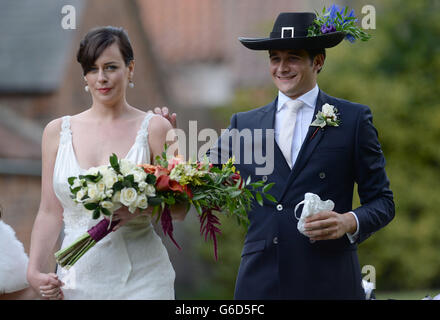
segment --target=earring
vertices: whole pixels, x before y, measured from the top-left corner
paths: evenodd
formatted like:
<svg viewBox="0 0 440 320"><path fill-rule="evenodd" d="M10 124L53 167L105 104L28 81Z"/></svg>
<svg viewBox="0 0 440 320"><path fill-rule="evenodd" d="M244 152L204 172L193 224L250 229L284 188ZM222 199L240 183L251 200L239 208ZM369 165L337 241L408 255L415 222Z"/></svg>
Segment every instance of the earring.
<svg viewBox="0 0 440 320"><path fill-rule="evenodd" d="M130 80L129 84L127 85L131 88L134 88L134 83Z"/></svg>
<svg viewBox="0 0 440 320"><path fill-rule="evenodd" d="M89 92L89 87L87 84L84 88L85 91L88 92Z"/></svg>

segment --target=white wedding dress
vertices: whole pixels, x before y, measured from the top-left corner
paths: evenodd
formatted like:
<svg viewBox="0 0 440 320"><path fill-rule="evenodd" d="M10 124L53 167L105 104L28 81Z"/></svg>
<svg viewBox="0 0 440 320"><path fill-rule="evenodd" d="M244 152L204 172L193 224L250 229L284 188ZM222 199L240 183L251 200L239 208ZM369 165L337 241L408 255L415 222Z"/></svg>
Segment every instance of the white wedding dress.
<svg viewBox="0 0 440 320"><path fill-rule="evenodd" d="M167 252L160 238L155 232L148 216L141 216L130 221L115 232L110 233L93 247L68 270L58 267L57 273L66 286L62 288L66 299L174 299L174 288L175 272L172 266ZM93 226L101 220L93 220L89 212L75 203L70 197L69 185L67 181L68 177L79 175L87 171L79 166L72 144L72 132L70 128L70 116L64 116L63 120L59 146L54 170L53 183L54 190L64 209L63 218L65 227L64 231L65 237L62 244L62 248L68 246ZM143 163L149 163L150 157L148 142L148 122L155 114L148 112L137 135L136 140L125 158L138 164Z"/></svg>

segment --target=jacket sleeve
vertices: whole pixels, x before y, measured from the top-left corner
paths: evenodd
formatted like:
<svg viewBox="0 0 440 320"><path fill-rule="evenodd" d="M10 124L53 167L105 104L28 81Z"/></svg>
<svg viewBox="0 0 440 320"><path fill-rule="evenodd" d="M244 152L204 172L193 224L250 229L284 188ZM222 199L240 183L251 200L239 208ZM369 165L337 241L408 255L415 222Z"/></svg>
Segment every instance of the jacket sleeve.
<svg viewBox="0 0 440 320"><path fill-rule="evenodd" d="M378 138L377 131L373 125L371 111L367 106L363 106L358 120L356 132L354 168L355 180L358 185L358 190L361 206L353 210L358 217L359 225L359 236L356 242L360 243L366 239L379 229L385 226L394 218L395 212L395 208L393 198L393 194L389 187L389 181L385 171L385 160Z"/></svg>
<svg viewBox="0 0 440 320"><path fill-rule="evenodd" d="M226 161L233 156L232 147L231 130L236 129L237 123L237 114L232 115L229 127L224 131L217 141L206 153L211 163L215 165L220 165L227 162Z"/></svg>

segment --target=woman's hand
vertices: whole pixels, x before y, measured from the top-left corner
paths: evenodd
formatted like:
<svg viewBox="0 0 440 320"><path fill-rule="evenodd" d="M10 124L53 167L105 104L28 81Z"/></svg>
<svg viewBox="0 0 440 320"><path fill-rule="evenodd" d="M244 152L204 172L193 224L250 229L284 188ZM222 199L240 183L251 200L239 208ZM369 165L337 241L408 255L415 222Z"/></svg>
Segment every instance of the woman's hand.
<svg viewBox="0 0 440 320"><path fill-rule="evenodd" d="M57 275L53 273L49 273L49 274L37 272L30 275L28 275L28 281L33 290L44 300L60 300L64 299L64 295L61 287L65 284L60 280L59 280Z"/></svg>
<svg viewBox="0 0 440 320"><path fill-rule="evenodd" d="M113 221L119 221L119 223L111 230L115 231L117 230L124 225L129 221L140 216L146 215L150 215L152 213L153 209L154 208L150 207L144 210L143 209L141 213L139 209L138 209L133 213L130 212L127 207L123 206L121 208L115 211L114 210L112 222Z"/></svg>

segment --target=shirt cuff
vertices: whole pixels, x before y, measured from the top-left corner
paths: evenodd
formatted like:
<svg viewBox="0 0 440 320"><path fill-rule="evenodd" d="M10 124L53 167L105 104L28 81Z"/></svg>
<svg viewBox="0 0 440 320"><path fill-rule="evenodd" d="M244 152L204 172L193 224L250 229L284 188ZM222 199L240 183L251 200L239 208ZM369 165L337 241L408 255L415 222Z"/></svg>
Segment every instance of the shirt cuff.
<svg viewBox="0 0 440 320"><path fill-rule="evenodd" d="M356 220L356 231L354 233L350 234L351 233L346 233L347 236L351 244L355 243L358 239L359 231L359 221L356 215L353 211L350 211L351 215L352 213Z"/></svg>

